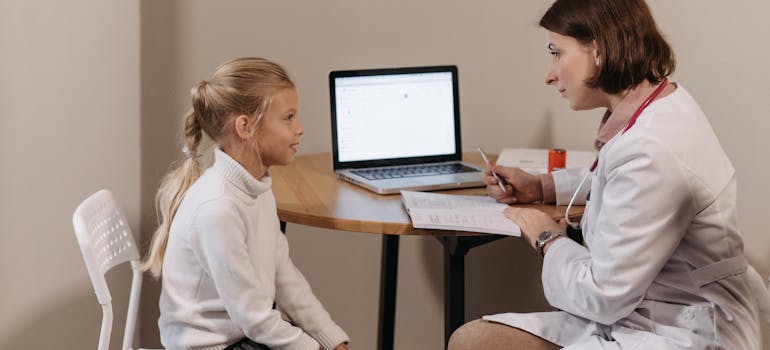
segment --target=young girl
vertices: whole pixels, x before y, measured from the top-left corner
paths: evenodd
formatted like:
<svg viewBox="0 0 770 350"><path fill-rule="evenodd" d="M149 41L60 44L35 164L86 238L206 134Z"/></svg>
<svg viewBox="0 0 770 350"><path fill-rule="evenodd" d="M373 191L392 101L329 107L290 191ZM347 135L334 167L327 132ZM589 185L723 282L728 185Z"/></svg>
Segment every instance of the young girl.
<svg viewBox="0 0 770 350"><path fill-rule="evenodd" d="M280 231L268 168L273 165L286 165L292 161L304 130L298 119L298 98L293 84L284 69L275 63L259 58L241 58L229 61L220 66L209 81L200 81L191 89L192 108L185 117L185 159L183 164L165 177L156 198L161 222L155 233L144 268L157 277L162 275L159 324L162 344L169 349L324 349L347 350L348 336L332 319L314 295L307 281L290 260L286 238ZM199 146L205 134L215 141L214 164L201 174ZM290 321L284 320L274 305L284 312Z"/></svg>

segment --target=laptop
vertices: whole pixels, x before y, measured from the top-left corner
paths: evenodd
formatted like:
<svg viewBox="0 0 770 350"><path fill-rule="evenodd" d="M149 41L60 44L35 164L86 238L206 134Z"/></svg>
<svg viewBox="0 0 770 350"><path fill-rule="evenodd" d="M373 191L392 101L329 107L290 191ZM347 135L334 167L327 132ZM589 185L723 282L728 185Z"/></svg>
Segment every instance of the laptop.
<svg viewBox="0 0 770 350"><path fill-rule="evenodd" d="M331 114L333 168L336 175L340 178L380 194L398 193L402 190L423 191L483 186L480 178L481 168L461 161L462 157L458 87L458 73L456 65L420 67L332 71L329 75Z"/></svg>

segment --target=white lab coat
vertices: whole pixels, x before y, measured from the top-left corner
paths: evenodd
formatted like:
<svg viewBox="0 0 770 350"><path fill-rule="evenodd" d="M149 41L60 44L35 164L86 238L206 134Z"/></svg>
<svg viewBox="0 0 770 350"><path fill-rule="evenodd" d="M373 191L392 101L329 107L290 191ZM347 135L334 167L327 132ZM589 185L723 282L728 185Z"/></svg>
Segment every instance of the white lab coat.
<svg viewBox="0 0 770 350"><path fill-rule="evenodd" d="M755 272L748 273L736 217L736 181L735 172L705 116L691 96L680 85L673 93L650 104L628 132L616 135L600 150L598 166L591 178L589 199L581 222L586 246L561 238L551 245L544 259L542 277L545 296L551 305L563 311L524 314L512 313L484 316L486 320L507 324L527 331L568 349L760 349L761 341L758 318L758 296L770 300L763 284ZM580 172L566 171L554 174L558 201L563 202L573 192L581 176Z"/></svg>

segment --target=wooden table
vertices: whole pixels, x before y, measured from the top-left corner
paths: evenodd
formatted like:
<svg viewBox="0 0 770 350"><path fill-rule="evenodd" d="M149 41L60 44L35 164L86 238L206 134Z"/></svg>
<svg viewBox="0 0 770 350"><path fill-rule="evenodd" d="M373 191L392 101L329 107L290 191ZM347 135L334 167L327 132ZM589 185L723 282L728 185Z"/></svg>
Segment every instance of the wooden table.
<svg viewBox="0 0 770 350"><path fill-rule="evenodd" d="M444 252L445 344L452 332L465 322L464 307L464 257L471 248L508 236L492 235L458 231L416 229L411 226L410 220L401 203L400 195L379 195L339 179L333 175L331 154L326 153L300 156L287 166L270 168L280 221L284 230L287 222L316 227L363 233L382 234L381 277L378 334L378 350L393 349L399 239L399 235L414 235L433 236L443 244ZM565 206L532 204L519 206L536 208L547 213L556 219L563 217ZM445 193L486 195L485 188L441 191ZM481 157L475 153L466 153L463 158L469 162L482 165ZM582 215L583 207L573 207L569 214L576 219Z"/></svg>

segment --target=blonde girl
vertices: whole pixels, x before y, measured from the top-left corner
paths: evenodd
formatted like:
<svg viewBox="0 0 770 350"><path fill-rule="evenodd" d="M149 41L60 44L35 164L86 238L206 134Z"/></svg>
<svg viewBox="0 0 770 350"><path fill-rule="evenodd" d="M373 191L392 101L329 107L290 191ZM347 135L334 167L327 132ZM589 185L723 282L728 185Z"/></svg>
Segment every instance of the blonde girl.
<svg viewBox="0 0 770 350"><path fill-rule="evenodd" d="M192 107L185 117L184 130L186 160L165 177L156 198L160 224L154 235L144 268L162 279L159 326L163 345L169 349L322 349L347 350L348 336L332 319L314 295L308 283L289 258L287 241L280 231L268 168L273 165L286 165L292 161L304 130L298 119L298 98L294 85L284 69L277 64L263 58L240 58L226 62L217 69L209 81L200 81L191 88ZM213 165L203 171L200 161L201 143L208 136L215 144ZM287 321L276 308L283 310Z"/></svg>

